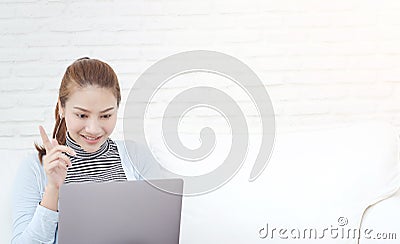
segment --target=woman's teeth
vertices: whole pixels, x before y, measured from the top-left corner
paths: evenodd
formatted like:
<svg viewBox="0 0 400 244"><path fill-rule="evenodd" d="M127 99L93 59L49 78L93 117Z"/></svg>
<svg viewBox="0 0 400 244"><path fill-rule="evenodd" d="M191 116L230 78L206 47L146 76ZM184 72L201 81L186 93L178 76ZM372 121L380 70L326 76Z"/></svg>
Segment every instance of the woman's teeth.
<svg viewBox="0 0 400 244"><path fill-rule="evenodd" d="M88 140L90 140L94 141L98 139L99 138L101 137L91 137L83 136Z"/></svg>

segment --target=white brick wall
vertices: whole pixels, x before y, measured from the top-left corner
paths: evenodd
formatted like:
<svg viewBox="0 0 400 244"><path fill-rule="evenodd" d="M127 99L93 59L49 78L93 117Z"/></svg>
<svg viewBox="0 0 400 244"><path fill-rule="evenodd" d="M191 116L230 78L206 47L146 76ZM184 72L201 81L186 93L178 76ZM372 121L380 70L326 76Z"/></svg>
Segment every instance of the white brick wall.
<svg viewBox="0 0 400 244"><path fill-rule="evenodd" d="M379 119L388 121L400 128L400 3L396 0L351 0L341 1L290 0L276 1L271 0L239 1L226 0L212 1L177 0L165 1L158 0L116 1L101 0L83 1L1 0L0 8L0 150L21 150L32 149L32 143L39 138L37 126L42 123L50 133L53 125L53 112L61 77L66 67L78 57L89 56L107 61L116 71L119 76L125 99L132 84L144 70L156 61L169 55L188 50L205 49L223 52L238 58L255 71L262 80L270 95L277 115L277 125L279 129L316 126L334 123L348 123L361 120ZM121 137L123 109L122 103L115 137Z"/></svg>

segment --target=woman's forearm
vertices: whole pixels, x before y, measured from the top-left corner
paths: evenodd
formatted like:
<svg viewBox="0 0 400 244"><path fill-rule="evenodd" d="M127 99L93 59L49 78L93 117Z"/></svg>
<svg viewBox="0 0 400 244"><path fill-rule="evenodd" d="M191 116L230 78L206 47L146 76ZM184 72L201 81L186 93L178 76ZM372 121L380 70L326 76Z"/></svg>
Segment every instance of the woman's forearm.
<svg viewBox="0 0 400 244"><path fill-rule="evenodd" d="M40 203L40 205L46 208L54 211L58 211L58 204L59 190L57 187L49 185L47 185L44 192L42 200Z"/></svg>

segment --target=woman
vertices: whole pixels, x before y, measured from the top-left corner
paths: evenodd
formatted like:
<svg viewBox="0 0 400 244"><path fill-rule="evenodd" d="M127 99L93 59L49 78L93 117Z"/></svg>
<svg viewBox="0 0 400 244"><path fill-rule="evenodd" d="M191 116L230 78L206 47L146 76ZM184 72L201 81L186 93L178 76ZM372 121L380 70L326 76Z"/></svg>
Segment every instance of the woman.
<svg viewBox="0 0 400 244"><path fill-rule="evenodd" d="M107 64L99 60L87 58L82 58L77 60L68 67L63 77L59 91L59 96L55 112L56 121L53 132L53 140L48 138L43 127L39 126L43 147L35 144L38 154L32 155L22 162L21 167L17 175L13 195L13 226L12 243L57 243L58 207L58 194L61 185L72 183L121 181L148 178L156 171L157 164L147 155L142 154L140 148L133 142L126 145L120 141L114 141L109 138L115 127L117 119L117 113L121 99L121 95L117 77L112 68ZM126 148L133 151L134 158L130 161Z"/></svg>

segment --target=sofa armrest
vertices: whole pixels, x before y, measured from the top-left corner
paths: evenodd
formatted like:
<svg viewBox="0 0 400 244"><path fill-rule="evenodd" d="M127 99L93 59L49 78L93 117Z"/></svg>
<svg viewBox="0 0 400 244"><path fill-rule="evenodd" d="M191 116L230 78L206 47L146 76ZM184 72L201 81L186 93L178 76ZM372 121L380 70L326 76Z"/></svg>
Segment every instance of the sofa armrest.
<svg viewBox="0 0 400 244"><path fill-rule="evenodd" d="M363 221L361 230L367 233L369 233L360 240L360 244L367 244L390 243L399 243L400 239L400 189L395 195L370 207L366 212Z"/></svg>

